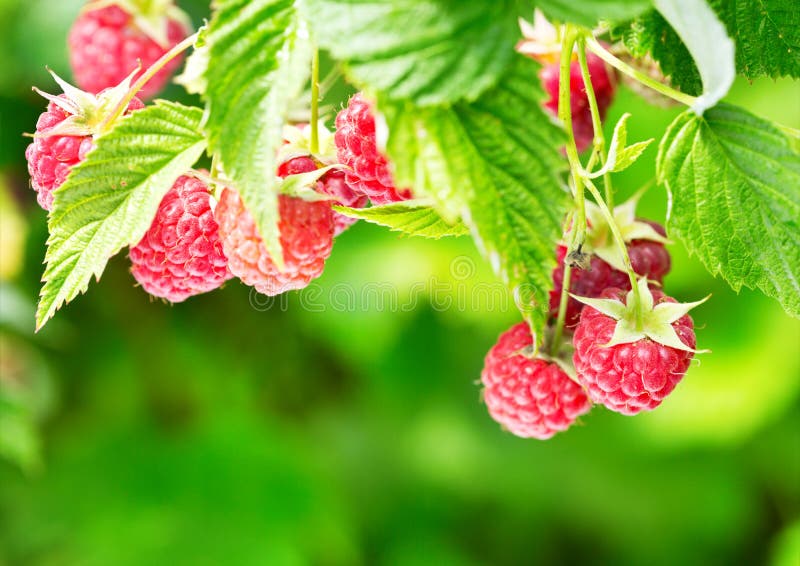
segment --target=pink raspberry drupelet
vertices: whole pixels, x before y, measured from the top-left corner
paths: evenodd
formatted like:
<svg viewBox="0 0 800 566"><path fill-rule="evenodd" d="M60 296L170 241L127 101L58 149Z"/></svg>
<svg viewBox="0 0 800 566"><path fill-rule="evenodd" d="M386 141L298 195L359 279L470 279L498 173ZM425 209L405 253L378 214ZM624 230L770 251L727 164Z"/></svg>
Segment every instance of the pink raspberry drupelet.
<svg viewBox="0 0 800 566"><path fill-rule="evenodd" d="M276 266L257 231L254 221L237 192L226 188L214 213L220 228L220 236L231 272L245 283L252 286L265 295L274 296L290 290L302 289L322 273L326 260L330 255L333 243L334 225L333 212L329 202L307 202L301 199L283 195L279 196L280 232L280 241L283 251L285 268L282 272Z"/></svg>
<svg viewBox="0 0 800 566"><path fill-rule="evenodd" d="M589 101L586 93L579 63L576 58L570 65L570 103L574 134L578 150L581 152L591 146L594 134ZM587 53L587 63L601 119L605 119L605 114L613 99L616 87L614 75L608 69L602 59L592 53ZM556 62L544 66L540 72L540 78L549 98L545 101L544 106L554 117L558 114L560 64Z"/></svg>
<svg viewBox="0 0 800 566"><path fill-rule="evenodd" d="M181 22L172 18L166 21L165 43L161 45L137 26L135 17L119 6L113 5L92 9L90 3L74 22L68 37L70 61L76 82L83 90L96 93L119 83L141 64L142 70L147 69L169 50L188 36L188 28ZM144 99L149 99L162 90L182 61L182 57L176 57L155 75L138 94Z"/></svg>
<svg viewBox="0 0 800 566"><path fill-rule="evenodd" d="M501 335L486 357L481 379L484 386L483 397L492 418L518 437L546 439L570 427L577 418L590 410L591 404L583 390L556 363L537 358L529 358L522 352L534 343L527 323L519 323Z"/></svg>
<svg viewBox="0 0 800 566"><path fill-rule="evenodd" d="M37 193L37 201L43 209L51 211L53 203L53 191L62 185L72 168L83 160L88 152L93 148L93 135L46 135L72 115L52 101L38 119L34 141L28 146L25 153L32 186ZM143 108L144 104L135 97L130 103L127 110L129 112ZM57 97L68 101L67 96L62 94Z"/></svg>
<svg viewBox="0 0 800 566"><path fill-rule="evenodd" d="M130 249L132 272L135 278L149 294L175 303L183 301L189 297L216 289L231 277L219 237L219 230L212 207L212 198L205 183L193 177L181 176L161 201L156 216L146 234L138 244Z"/></svg>
<svg viewBox="0 0 800 566"><path fill-rule="evenodd" d="M590 306L585 306L573 338L574 352L573 358L578 380L586 389L590 399L624 415L634 415L642 411L655 409L674 389L689 368L694 352L682 350L661 344L646 337L633 342L604 347L611 341L617 322L614 318L602 313ZM696 344L693 322L690 315L686 314L671 324L682 344L693 350ZM619 289L608 289L600 296L626 301L626 291ZM667 302L677 302L656 289L651 291L655 305Z"/></svg>
<svg viewBox="0 0 800 566"><path fill-rule="evenodd" d="M316 191L335 198L335 203L352 208L364 208L368 203L368 199L365 195L356 193L345 180L345 172L334 169L324 175L317 183ZM318 167L312 158L305 156L301 156L289 160L279 165L278 170L278 176L282 177L315 171ZM335 237L340 234L358 220L354 218L350 218L334 211L333 215L335 226Z"/></svg>
<svg viewBox="0 0 800 566"><path fill-rule="evenodd" d="M368 101L359 93L351 98L347 107L341 110L336 118L336 127L335 140L338 158L341 163L351 168L345 175L346 181L356 193L367 196L373 204L378 205L411 199L410 189L397 189L394 183L387 159L379 150L377 145L374 113Z"/></svg>
<svg viewBox="0 0 800 566"><path fill-rule="evenodd" d="M627 274L616 269L595 255L592 255L589 269L573 268L571 272L570 290L572 294L584 297L599 297L603 291L609 288L631 289L630 279ZM640 239L629 242L627 246L631 264L635 273L659 284L663 283L663 278L669 273L671 266L671 258L663 243L651 240ZM550 292L550 314L553 319L557 317L563 284L564 270L564 261L567 254L567 246L559 245L556 250L557 265L552 274L553 288ZM578 323L584 304L570 297L567 304L567 312L564 326L569 329L574 328ZM660 224L650 221L643 221L652 226L659 235L665 236L666 232Z"/></svg>

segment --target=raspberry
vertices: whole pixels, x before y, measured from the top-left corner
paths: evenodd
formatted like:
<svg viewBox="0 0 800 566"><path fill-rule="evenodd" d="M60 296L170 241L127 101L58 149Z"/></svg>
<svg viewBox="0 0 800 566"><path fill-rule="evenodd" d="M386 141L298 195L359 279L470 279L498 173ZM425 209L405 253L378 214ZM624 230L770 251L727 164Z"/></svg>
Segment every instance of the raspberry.
<svg viewBox="0 0 800 566"><path fill-rule="evenodd" d="M594 132L588 98L585 90L579 62L575 60L570 65L570 102L573 130L578 151L585 151L592 143ZM613 99L615 91L615 83L604 62L596 55L592 53L587 53L587 63L601 119L605 117L606 111ZM540 72L540 78L549 97L543 106L555 116L558 112L560 63L556 62L544 66Z"/></svg>
<svg viewBox="0 0 800 566"><path fill-rule="evenodd" d="M534 343L527 323L519 323L501 335L486 357L482 377L484 387L483 396L492 418L518 437L545 439L552 437L557 432L566 430L579 416L588 412L592 406L582 389L555 363L538 358L529 358L522 352Z"/></svg>
<svg viewBox="0 0 800 566"><path fill-rule="evenodd" d="M43 209L50 211L53 205L53 191L62 185L72 168L83 160L88 152L92 149L94 136L99 133L99 127L108 112L114 109L116 103L127 91L127 84L125 80L118 87L107 89L96 96L88 95L86 99L73 100L65 94L54 96L40 93L50 101L45 112L41 114L38 120L34 140L27 148L25 153L32 186L37 193L37 201ZM144 104L135 97L128 106L126 113L143 108ZM70 93L72 88L54 75L57 81Z"/></svg>
<svg viewBox="0 0 800 566"><path fill-rule="evenodd" d="M326 173L317 183L316 191L335 198L336 203L353 208L363 208L368 203L368 198L364 195L356 193L346 182L344 171L334 169ZM278 176L282 177L314 171L318 168L314 160L307 156L299 156L278 165ZM358 219L348 217L334 211L333 215L335 228L334 235L337 236L354 223Z"/></svg>
<svg viewBox="0 0 800 566"><path fill-rule="evenodd" d="M612 287L627 290L631 289L630 279L626 273L616 269L596 255L592 255L588 269L573 268L570 277L570 294L586 297L599 297L604 290ZM638 275L660 284L672 265L669 253L661 242L646 240L634 240L627 245L629 256L634 272ZM550 316L557 318L564 277L564 262L567 252L567 246L559 245L556 250L557 265L552 274L554 288L550 292ZM565 328L573 328L578 322L584 305L572 297L568 298ZM664 228L656 222L642 221L652 226L656 232L662 236L666 235Z"/></svg>
<svg viewBox="0 0 800 566"><path fill-rule="evenodd" d="M643 328L637 331L630 317L633 293L618 289L608 289L601 294L604 299L587 300L588 305L583 310L573 338L574 352L573 358L578 380L585 388L591 400L623 415L633 415L644 410L651 410L658 406L683 378L693 357L696 343L692 319L686 312L697 304L683 305L659 291L649 289L643 278L638 286L642 294Z"/></svg>
<svg viewBox="0 0 800 566"><path fill-rule="evenodd" d="M224 252L228 258L230 271L245 283L255 287L259 292L272 296L288 291L306 287L310 281L321 274L332 249L334 226L332 210L329 202L310 202L284 195L279 195L279 220L280 240L283 251L285 267L281 272L272 260L256 228L255 222L236 192L226 188L215 211Z"/></svg>
<svg viewBox="0 0 800 566"><path fill-rule="evenodd" d="M133 265L132 274L148 293L174 303L181 302L189 297L216 289L232 276L227 267L227 259L223 253L208 187L201 181L191 176L181 176L161 201L156 216L147 232L139 243L130 249L130 258Z"/></svg>
<svg viewBox="0 0 800 566"><path fill-rule="evenodd" d="M143 72L174 46L187 37L188 27L182 13L173 5L167 5L163 2L154 3L143 13L128 1L119 1L114 5L95 8L90 3L75 21L69 33L68 41L70 61L77 84L88 92L96 93L117 84L141 65ZM182 57L176 57L161 69L145 86L140 93L141 98L150 98L163 88L175 70L181 65Z"/></svg>
<svg viewBox="0 0 800 566"><path fill-rule="evenodd" d="M336 125L335 142L339 161L352 169L345 174L346 181L355 192L369 197L372 203L378 205L410 199L411 195L410 190L395 187L387 158L378 150L375 129L375 117L369 104L360 93L351 98L347 107L341 110L336 117Z"/></svg>

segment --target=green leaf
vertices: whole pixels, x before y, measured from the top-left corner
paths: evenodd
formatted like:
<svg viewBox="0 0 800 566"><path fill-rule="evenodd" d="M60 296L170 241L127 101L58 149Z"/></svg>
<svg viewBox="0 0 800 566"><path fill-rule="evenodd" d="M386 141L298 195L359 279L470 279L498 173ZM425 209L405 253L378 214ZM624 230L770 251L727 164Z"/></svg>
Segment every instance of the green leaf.
<svg viewBox="0 0 800 566"><path fill-rule="evenodd" d="M541 91L536 81L537 65L521 57L496 87L471 104L463 103L448 107L416 108L408 104L381 104L390 132L387 149L393 161L398 186L412 186L417 196L431 198L440 214L449 221L462 217L483 254L489 259L495 271L516 294L523 312L540 341L547 315L547 293L551 286L551 271L555 263L553 249L560 235L568 197L557 174L565 169L565 161L556 148L564 144L564 136L540 107Z"/></svg>
<svg viewBox="0 0 800 566"><path fill-rule="evenodd" d="M206 37L209 61L206 76L207 129L211 151L220 157L224 171L240 195L253 218L273 261L282 265L282 250L279 242L276 167L276 152L282 141L282 130L289 107L299 94L307 78L310 65L310 50L307 31L297 15L293 0L218 0Z"/></svg>
<svg viewBox="0 0 800 566"><path fill-rule="evenodd" d="M402 232L410 236L417 236L434 239L451 236L461 236L469 234L469 230L463 223L459 222L452 224L446 221L431 207L414 200L367 208L352 208L340 206L333 206L334 210L351 218L356 218L387 227L394 231Z"/></svg>
<svg viewBox="0 0 800 566"><path fill-rule="evenodd" d="M701 115L725 96L733 83L736 74L733 42L728 36L725 27L711 8L705 1L687 2L680 0L654 0L657 9L665 18L680 37L695 62L703 84L703 92L692 105L692 110Z"/></svg>
<svg viewBox="0 0 800 566"><path fill-rule="evenodd" d="M305 0L305 14L312 27L315 39L337 59L344 62L347 75L358 87L381 92L395 100L410 99L420 105L447 103L463 99L472 100L496 83L516 55L513 47L520 37L514 0L464 2L460 0Z"/></svg>
<svg viewBox="0 0 800 566"><path fill-rule="evenodd" d="M641 58L649 55L658 62L662 73L670 79L672 84L687 94L695 96L702 92L702 82L696 66L686 47L664 17L655 10L651 10L636 18L632 21L617 25L611 28L611 36L615 39L620 39L633 57Z"/></svg>
<svg viewBox="0 0 800 566"><path fill-rule="evenodd" d="M627 120L631 117L630 113L624 113L615 126L611 142L610 141L606 162L602 168L587 176L591 179L598 178L609 172L619 172L625 170L637 160L648 146L652 143L653 139L635 143L627 147Z"/></svg>
<svg viewBox="0 0 800 566"><path fill-rule="evenodd" d="M735 40L737 48L736 53L737 70L748 78L767 76L775 78L782 76L800 77L800 11L796 0L712 0L712 5L726 25L729 33Z"/></svg>
<svg viewBox="0 0 800 566"><path fill-rule="evenodd" d="M67 180L54 194L54 207L48 222L49 234L44 283L36 317L38 329L64 304L86 290L92 277L99 279L109 258L126 246L138 243L152 222L161 199L180 176L188 171L204 151L206 143L200 132L202 110L164 101L157 101L151 106L122 118L112 131L97 139L95 148L71 173Z"/></svg>
<svg viewBox="0 0 800 566"><path fill-rule="evenodd" d="M800 77L800 11L796 6L796 0L711 0L710 4L727 29L728 34L735 43L735 61L737 72L751 79L763 76L774 77L785 76ZM621 39L633 56L642 57L649 53L659 63L664 74L671 77L673 84L688 94L697 95L702 91L700 76L689 52L677 34L657 11L652 10L631 21L615 25L611 30L612 37Z"/></svg>
<svg viewBox="0 0 800 566"><path fill-rule="evenodd" d="M651 0L538 0L535 5L551 20L581 24L588 27L595 27L600 20L610 21L617 21L629 19L637 16L652 6Z"/></svg>
<svg viewBox="0 0 800 566"><path fill-rule="evenodd" d="M690 253L695 253L713 275L719 274L737 291L743 286L756 288L779 301L787 312L800 317L800 166L800 157L787 137L771 123L734 106L722 104L706 112L705 118L684 112L671 124L660 146L657 164L659 181L665 184L671 195L668 223L672 233L682 239Z"/></svg>

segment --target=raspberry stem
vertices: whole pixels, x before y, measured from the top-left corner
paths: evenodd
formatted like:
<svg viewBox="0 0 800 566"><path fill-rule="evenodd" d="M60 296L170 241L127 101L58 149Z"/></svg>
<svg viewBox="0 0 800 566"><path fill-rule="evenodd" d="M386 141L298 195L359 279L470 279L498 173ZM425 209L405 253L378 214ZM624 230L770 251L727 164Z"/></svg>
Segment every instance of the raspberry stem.
<svg viewBox="0 0 800 566"><path fill-rule="evenodd" d="M670 98L687 106L692 107L695 103L697 98L681 92L655 80L627 64L616 57L608 51L590 34L584 34L586 47L607 63L621 72L627 75L648 87Z"/></svg>
<svg viewBox="0 0 800 566"><path fill-rule="evenodd" d="M587 61L586 52L585 36L582 35L577 38L577 52L586 94L589 103L593 126L594 136L593 142L594 150L586 171L591 171L594 159L599 159L599 164L602 168L607 159L606 146L601 117L594 88L592 83ZM610 172L605 172L603 177L605 201L609 208L613 210L614 204L614 195Z"/></svg>
<svg viewBox="0 0 800 566"><path fill-rule="evenodd" d="M559 93L558 118L562 121L568 137L566 145L566 151L574 187L574 194L576 210L576 218L572 229L577 231L577 244L583 244L585 237L586 225L585 196L582 171L572 124L570 97L570 87L571 77L570 72L572 52L578 34L574 27L567 25L563 27L559 80Z"/></svg>
<svg viewBox="0 0 800 566"><path fill-rule="evenodd" d="M125 111L130 103L136 95L147 83L154 76L171 61L177 57L182 53L194 45L202 29L191 35L176 45L161 57L146 70L133 85L125 96L114 110L103 123L101 127L101 131L106 132Z"/></svg>
<svg viewBox="0 0 800 566"><path fill-rule="evenodd" d="M572 53L577 35L576 29L566 24L561 30L561 55L559 71L559 94L558 117L564 125L568 137L566 147L566 151L570 167L575 205L575 211L572 217L571 237L568 247L568 253L573 251L576 247L582 245L585 239L586 221L585 196L581 164L578 154L572 123L570 96L570 89L571 75L570 70ZM569 297L571 266L568 261L565 261L561 295L559 301L559 310L550 350L552 356L556 357L560 349L566 316L566 307Z"/></svg>
<svg viewBox="0 0 800 566"><path fill-rule="evenodd" d="M632 267L627 247L624 239L615 220L612 212L604 201L599 191L590 179L584 179L586 187L594 198L608 224L617 245L620 250L625 268L630 280L632 288L634 300L634 311L637 330L642 330L644 323L644 314L641 305L641 298L638 283L637 276Z"/></svg>
<svg viewBox="0 0 800 566"><path fill-rule="evenodd" d="M315 48L313 52L311 71L311 94L310 143L310 150L313 155L319 153L319 133L318 129L319 113L319 98L320 94L319 75L319 51Z"/></svg>

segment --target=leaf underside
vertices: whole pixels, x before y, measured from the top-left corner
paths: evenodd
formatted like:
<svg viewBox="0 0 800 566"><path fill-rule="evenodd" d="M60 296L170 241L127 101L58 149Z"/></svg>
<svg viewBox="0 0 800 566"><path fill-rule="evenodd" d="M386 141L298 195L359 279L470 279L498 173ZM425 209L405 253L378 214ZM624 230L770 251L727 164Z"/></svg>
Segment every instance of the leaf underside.
<svg viewBox="0 0 800 566"><path fill-rule="evenodd" d="M465 2L461 0L307 0L305 14L311 24L316 40L337 59L344 62L347 75L359 87L381 92L395 100L411 100L420 105L442 104L464 99L472 100L496 83L515 56L514 46L520 35L512 0Z"/></svg>
<svg viewBox="0 0 800 566"><path fill-rule="evenodd" d="M448 107L418 109L401 104L382 104L390 134L387 150L394 161L397 185L411 185L418 196L433 199L440 214L447 220L463 219L482 252L490 261L495 271L522 300L521 308L540 341L547 316L547 298L554 261L553 248L559 236L568 198L557 174L566 167L557 149L564 141L562 132L540 108L541 92L535 80L538 65L520 58L496 87L471 104L463 103Z"/></svg>
<svg viewBox="0 0 800 566"><path fill-rule="evenodd" d="M452 236L461 236L469 234L468 228L462 222L450 223L446 222L433 208L411 201L405 201L398 203L367 208L350 208L338 206L334 206L334 210L349 217L360 219L389 228L393 231L401 232L406 235L423 237L433 239Z"/></svg>

